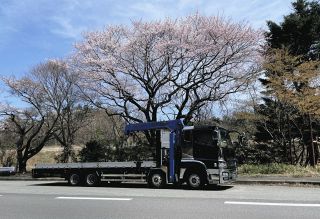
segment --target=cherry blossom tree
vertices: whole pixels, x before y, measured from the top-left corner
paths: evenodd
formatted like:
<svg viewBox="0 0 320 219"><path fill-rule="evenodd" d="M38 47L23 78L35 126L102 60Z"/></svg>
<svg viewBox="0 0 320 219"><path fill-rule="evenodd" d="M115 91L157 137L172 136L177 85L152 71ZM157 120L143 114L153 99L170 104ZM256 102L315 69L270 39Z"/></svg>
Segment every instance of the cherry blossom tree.
<svg viewBox="0 0 320 219"><path fill-rule="evenodd" d="M207 17L197 14L176 20L166 19L161 21L149 22L137 21L128 26L120 25L107 26L104 30L86 33L83 41L76 44L76 52L73 59L74 65L81 75L81 87L87 99L98 107L104 108L109 115L120 115L127 121L139 122L161 120L167 118L171 119L184 118L189 122L197 110L208 103L224 99L230 94L245 90L247 86L260 70L260 51L263 40L262 32L252 29L247 23L235 23L231 21L217 16Z"/></svg>

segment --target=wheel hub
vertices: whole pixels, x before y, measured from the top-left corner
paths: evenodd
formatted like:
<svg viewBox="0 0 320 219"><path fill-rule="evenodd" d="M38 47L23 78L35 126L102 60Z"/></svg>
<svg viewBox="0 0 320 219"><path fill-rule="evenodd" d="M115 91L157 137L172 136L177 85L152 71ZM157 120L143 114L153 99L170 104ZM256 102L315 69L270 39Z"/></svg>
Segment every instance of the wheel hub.
<svg viewBox="0 0 320 219"><path fill-rule="evenodd" d="M194 174L192 174L191 176L190 174L189 181L191 186L194 187L199 187L201 183L200 177L198 175Z"/></svg>
<svg viewBox="0 0 320 219"><path fill-rule="evenodd" d="M95 182L95 177L93 175L89 175L87 179L88 184L94 184Z"/></svg>
<svg viewBox="0 0 320 219"><path fill-rule="evenodd" d="M71 184L75 184L74 185L78 184L80 179L78 175L77 174L73 174L70 178L70 180Z"/></svg>
<svg viewBox="0 0 320 219"><path fill-rule="evenodd" d="M157 186L160 186L162 182L162 179L160 175L157 174L153 176L152 179L153 184Z"/></svg>

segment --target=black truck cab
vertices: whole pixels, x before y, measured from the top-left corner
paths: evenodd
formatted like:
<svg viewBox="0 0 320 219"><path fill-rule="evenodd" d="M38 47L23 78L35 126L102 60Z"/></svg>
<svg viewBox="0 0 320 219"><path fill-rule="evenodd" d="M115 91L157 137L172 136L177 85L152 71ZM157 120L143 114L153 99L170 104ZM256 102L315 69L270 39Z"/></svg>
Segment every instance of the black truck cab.
<svg viewBox="0 0 320 219"><path fill-rule="evenodd" d="M181 143L181 152L180 179L188 183L192 187L202 186L202 184L223 184L232 182L236 179L237 173L235 154L235 149L231 141L229 134L227 130L217 126L190 126L183 129Z"/></svg>

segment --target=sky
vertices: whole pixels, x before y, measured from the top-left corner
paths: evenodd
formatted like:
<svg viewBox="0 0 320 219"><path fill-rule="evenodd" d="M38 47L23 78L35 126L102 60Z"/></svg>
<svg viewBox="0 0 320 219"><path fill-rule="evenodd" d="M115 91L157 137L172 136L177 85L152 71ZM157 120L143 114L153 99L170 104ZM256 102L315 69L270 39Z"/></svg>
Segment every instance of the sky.
<svg viewBox="0 0 320 219"><path fill-rule="evenodd" d="M81 40L83 32L101 30L107 25L118 24L129 24L134 20L142 20L146 21L157 20L169 17L173 18L177 18L197 13L209 16L214 15L218 15L226 17L236 22L241 21L247 22L255 28L261 28L266 29L266 20L271 20L279 23L285 15L291 11L291 0L179 0L0 0L0 77L5 76L15 76L19 77L27 73L36 65L49 59L62 58L67 57L72 53L74 44ZM0 93L4 89L0 87Z"/></svg>

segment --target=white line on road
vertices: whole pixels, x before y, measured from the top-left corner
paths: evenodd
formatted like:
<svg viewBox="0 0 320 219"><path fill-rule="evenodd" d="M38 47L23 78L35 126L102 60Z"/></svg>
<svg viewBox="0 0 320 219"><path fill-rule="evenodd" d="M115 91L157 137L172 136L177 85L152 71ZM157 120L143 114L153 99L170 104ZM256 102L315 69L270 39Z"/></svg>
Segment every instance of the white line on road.
<svg viewBox="0 0 320 219"><path fill-rule="evenodd" d="M56 197L55 199L73 200L103 200L118 201L129 201L133 199L131 198L108 198L92 197Z"/></svg>
<svg viewBox="0 0 320 219"><path fill-rule="evenodd" d="M311 204L293 203L276 203L258 202L241 202L229 201L225 201L224 204L239 205L251 205L268 206L281 206L298 207L320 207L320 204Z"/></svg>

